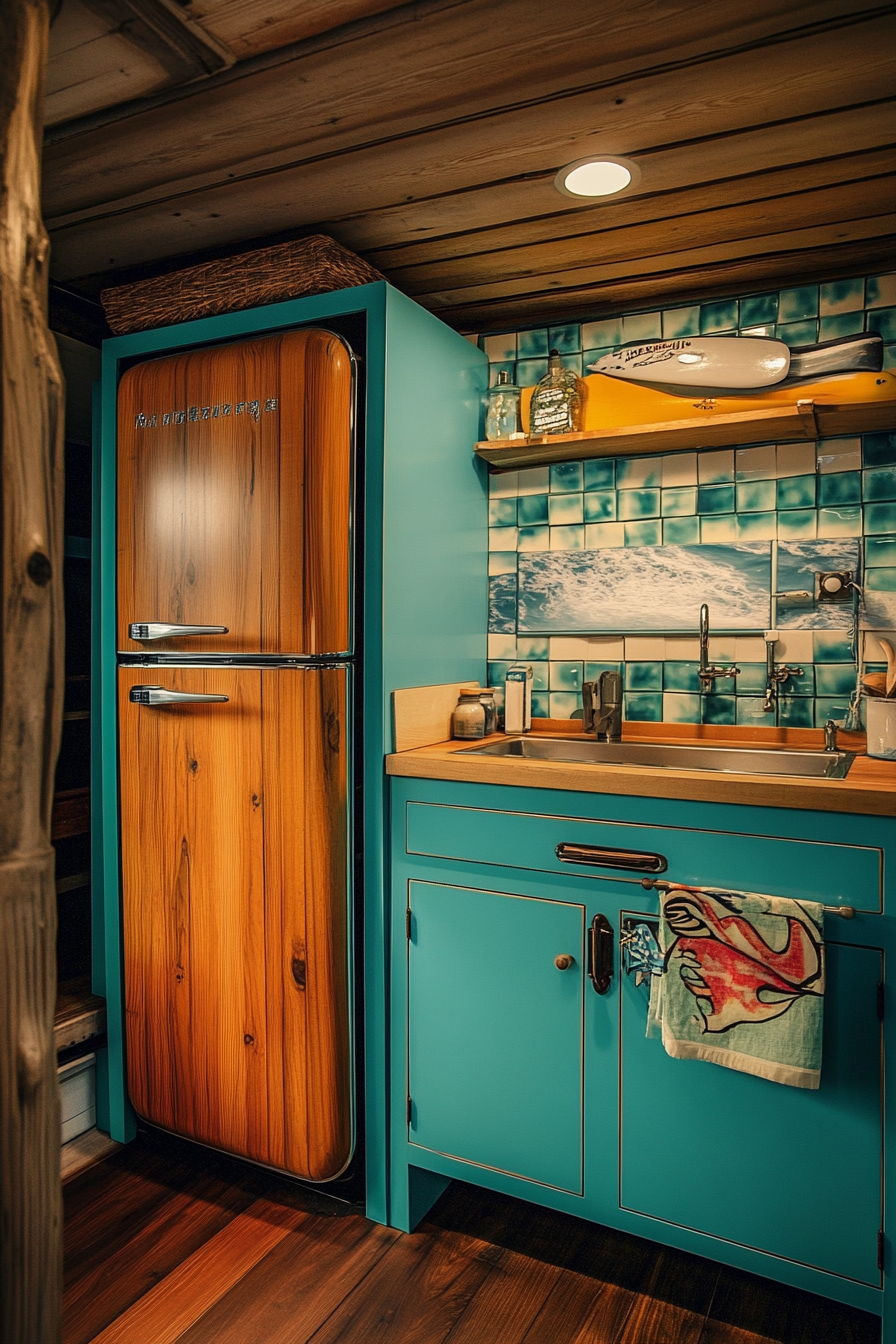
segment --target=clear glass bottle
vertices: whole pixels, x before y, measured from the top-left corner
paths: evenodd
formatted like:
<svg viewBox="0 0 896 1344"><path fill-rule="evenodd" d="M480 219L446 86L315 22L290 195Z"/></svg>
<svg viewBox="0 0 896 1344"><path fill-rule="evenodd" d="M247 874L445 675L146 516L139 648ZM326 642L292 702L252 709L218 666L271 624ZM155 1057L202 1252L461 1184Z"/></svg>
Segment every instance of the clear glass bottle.
<svg viewBox="0 0 896 1344"><path fill-rule="evenodd" d="M558 434L579 431L581 426L584 386L582 380L572 371L563 367L558 349L551 349L547 372L534 389L530 406L530 436Z"/></svg>
<svg viewBox="0 0 896 1344"><path fill-rule="evenodd" d="M470 740L479 739L485 736L486 710L480 700L481 687L461 687L458 703L452 714L452 738Z"/></svg>
<svg viewBox="0 0 896 1344"><path fill-rule="evenodd" d="M496 383L489 389L485 428L486 439L491 440L521 437L520 399L521 393L520 387L510 381L509 375L504 369L498 372Z"/></svg>

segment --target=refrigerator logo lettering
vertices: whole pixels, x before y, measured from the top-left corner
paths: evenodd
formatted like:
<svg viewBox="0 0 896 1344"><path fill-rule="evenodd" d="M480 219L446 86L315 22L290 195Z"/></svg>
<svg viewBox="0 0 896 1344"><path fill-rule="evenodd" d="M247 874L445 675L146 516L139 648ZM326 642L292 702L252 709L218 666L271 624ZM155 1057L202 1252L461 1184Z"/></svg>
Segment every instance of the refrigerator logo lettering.
<svg viewBox="0 0 896 1344"><path fill-rule="evenodd" d="M225 417L247 415L258 421L260 414L278 411L278 398L266 398L262 408L260 400L242 401L236 404L224 403L213 406L191 406L183 410L177 410L160 414L156 413L149 414L141 412L135 416L135 428L140 429L181 424Z"/></svg>

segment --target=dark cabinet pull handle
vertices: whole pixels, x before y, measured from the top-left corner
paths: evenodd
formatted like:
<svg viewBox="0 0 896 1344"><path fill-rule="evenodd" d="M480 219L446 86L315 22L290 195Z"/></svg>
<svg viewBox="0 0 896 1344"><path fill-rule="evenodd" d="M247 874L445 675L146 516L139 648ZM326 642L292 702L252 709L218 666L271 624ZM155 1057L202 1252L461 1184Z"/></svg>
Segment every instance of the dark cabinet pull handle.
<svg viewBox="0 0 896 1344"><path fill-rule="evenodd" d="M666 871L668 866L665 856L656 853L603 846L569 843L561 843L556 846L555 853L558 860L562 862L609 868L618 868L642 872L662 873Z"/></svg>
<svg viewBox="0 0 896 1344"><path fill-rule="evenodd" d="M606 916L601 913L594 917L589 930L589 958L588 973L596 993L603 996L608 992L613 974L613 958L614 932Z"/></svg>

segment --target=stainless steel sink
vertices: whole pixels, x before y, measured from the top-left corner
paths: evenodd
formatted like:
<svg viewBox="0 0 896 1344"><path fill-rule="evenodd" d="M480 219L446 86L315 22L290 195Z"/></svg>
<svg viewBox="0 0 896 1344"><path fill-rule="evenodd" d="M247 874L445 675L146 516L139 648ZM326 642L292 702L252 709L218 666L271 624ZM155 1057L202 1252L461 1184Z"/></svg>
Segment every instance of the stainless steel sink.
<svg viewBox="0 0 896 1344"><path fill-rule="evenodd" d="M465 749L464 754L607 765L632 765L666 769L702 770L751 775L768 774L799 777L841 779L845 777L855 757L855 753L845 752L802 751L782 748L736 748L697 743L663 745L635 742L608 743L574 738L538 736L510 738L484 746Z"/></svg>

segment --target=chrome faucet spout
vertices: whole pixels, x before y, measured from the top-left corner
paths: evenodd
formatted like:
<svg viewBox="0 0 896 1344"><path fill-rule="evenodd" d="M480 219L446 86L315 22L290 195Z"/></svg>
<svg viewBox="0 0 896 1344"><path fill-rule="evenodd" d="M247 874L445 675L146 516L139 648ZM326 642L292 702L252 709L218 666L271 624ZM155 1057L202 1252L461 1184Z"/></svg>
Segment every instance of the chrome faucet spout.
<svg viewBox="0 0 896 1344"><path fill-rule="evenodd" d="M710 690L715 679L725 677L736 677L740 670L734 663L726 668L716 666L709 663L709 607L705 603L700 606L699 630L700 650L698 676L702 687Z"/></svg>

